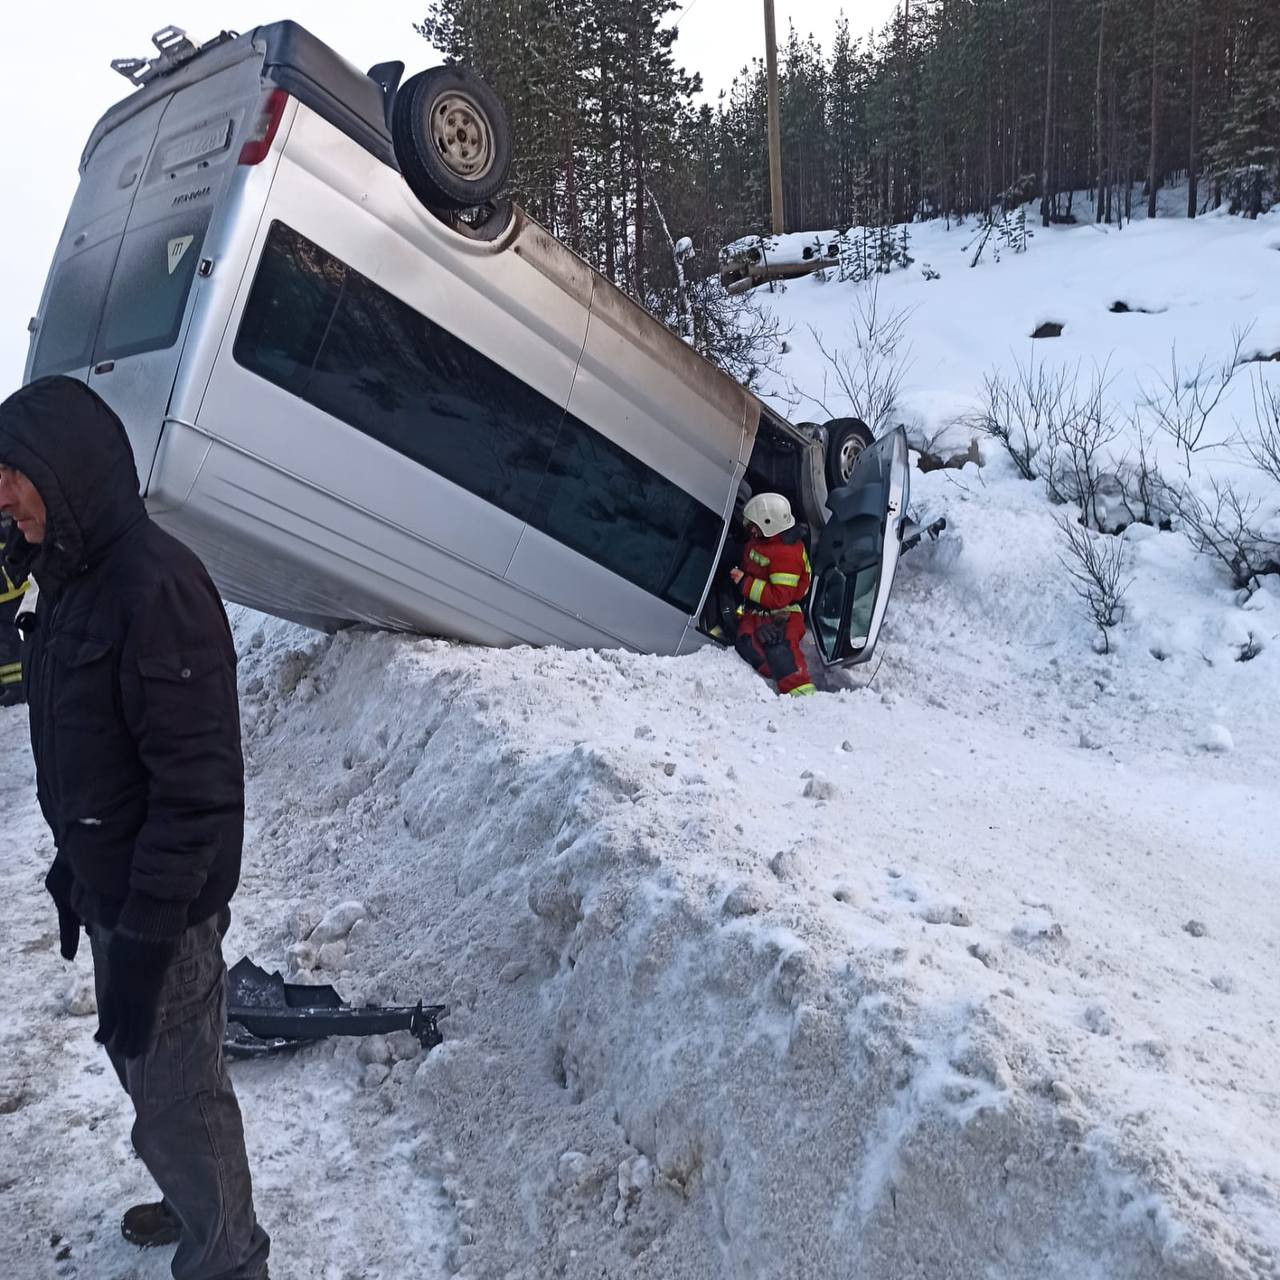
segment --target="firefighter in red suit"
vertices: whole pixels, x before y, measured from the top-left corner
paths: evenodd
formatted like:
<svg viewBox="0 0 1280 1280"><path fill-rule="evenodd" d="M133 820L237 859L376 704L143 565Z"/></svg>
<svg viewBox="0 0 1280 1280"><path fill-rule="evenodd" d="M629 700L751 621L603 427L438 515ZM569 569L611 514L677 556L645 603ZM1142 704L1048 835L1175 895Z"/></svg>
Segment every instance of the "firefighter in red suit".
<svg viewBox="0 0 1280 1280"><path fill-rule="evenodd" d="M776 681L779 694L801 696L815 693L801 648L805 628L802 604L810 586L811 570L802 530L797 525L787 499L778 493L763 493L751 498L743 513L749 535L740 568L730 569L730 575L742 594L736 650L763 675Z"/></svg>

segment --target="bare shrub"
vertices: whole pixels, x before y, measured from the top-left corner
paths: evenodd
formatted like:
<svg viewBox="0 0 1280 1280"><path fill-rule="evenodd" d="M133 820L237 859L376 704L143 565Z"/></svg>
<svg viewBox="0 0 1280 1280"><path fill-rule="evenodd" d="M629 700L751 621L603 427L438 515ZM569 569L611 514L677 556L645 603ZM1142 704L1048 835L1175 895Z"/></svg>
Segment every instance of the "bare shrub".
<svg viewBox="0 0 1280 1280"><path fill-rule="evenodd" d="M828 418L851 416L862 420L878 435L889 420L899 401L902 389L913 362L910 343L906 337L906 327L912 315L910 310L883 308L879 299L879 280L875 279L859 292L854 305L847 346L828 348L817 330L810 326L816 343L830 370L824 372L822 396L816 400ZM835 412L827 398L840 399L843 412Z"/></svg>
<svg viewBox="0 0 1280 1280"><path fill-rule="evenodd" d="M1129 436L1136 442L1136 448L1128 451L1117 467L1117 475L1134 518L1141 523L1154 526L1166 524L1173 512L1167 501L1168 487L1155 463L1152 434L1138 412L1134 411L1128 416Z"/></svg>
<svg viewBox="0 0 1280 1280"><path fill-rule="evenodd" d="M1101 530L1104 522L1099 500L1106 472L1103 465L1108 461L1107 451L1120 434L1122 424L1107 398L1110 382L1107 366L1095 369L1084 395L1078 395L1079 367L1070 374L1070 390L1065 390L1049 420L1049 435L1045 477L1051 499L1058 503L1072 502L1080 506L1085 525Z"/></svg>
<svg viewBox="0 0 1280 1280"><path fill-rule="evenodd" d="M1066 538L1067 548L1058 558L1068 573L1073 591L1087 606L1090 616L1100 632L1103 654L1110 651L1109 632L1123 617L1123 599L1133 579L1123 580L1125 544L1120 538L1094 533L1076 521L1063 518L1057 521Z"/></svg>
<svg viewBox="0 0 1280 1280"><path fill-rule="evenodd" d="M1232 483L1215 478L1206 491L1198 492L1188 484L1174 488L1167 487L1168 499L1180 525L1197 551L1214 556L1229 570L1234 587L1250 591L1256 588L1256 579L1263 574L1280 572L1280 541L1264 534L1258 518L1262 507L1260 500L1242 496Z"/></svg>
<svg viewBox="0 0 1280 1280"><path fill-rule="evenodd" d="M1038 478L1050 455L1073 376L1067 369L1052 371L1036 365L1034 354L1026 365L1016 361L1012 378L995 369L984 376L982 399L978 408L965 419L967 425L997 441L1006 449L1022 476L1030 481Z"/></svg>
<svg viewBox="0 0 1280 1280"><path fill-rule="evenodd" d="M1246 446L1256 467L1280 484L1280 386L1269 385L1259 369L1253 380L1253 399L1256 429L1254 434L1246 440Z"/></svg>
<svg viewBox="0 0 1280 1280"><path fill-rule="evenodd" d="M1190 477L1193 455L1198 451L1222 446L1222 442L1204 442L1204 434L1209 420L1239 370L1243 346L1251 330L1250 327L1233 329L1233 347L1229 356L1217 365L1206 356L1193 368L1179 363L1176 346L1171 349L1169 369L1158 374L1154 386L1143 388L1143 406L1158 429L1169 435L1183 454L1185 470Z"/></svg>

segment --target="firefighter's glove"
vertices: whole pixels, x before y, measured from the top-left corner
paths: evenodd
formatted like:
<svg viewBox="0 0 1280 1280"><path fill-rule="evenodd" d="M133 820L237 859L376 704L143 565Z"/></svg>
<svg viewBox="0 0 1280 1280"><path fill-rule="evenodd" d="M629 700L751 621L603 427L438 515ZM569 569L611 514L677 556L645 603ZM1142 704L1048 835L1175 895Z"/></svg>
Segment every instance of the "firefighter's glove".
<svg viewBox="0 0 1280 1280"><path fill-rule="evenodd" d="M72 875L66 865L56 858L45 878L45 887L54 902L58 914L60 954L68 961L74 960L77 953L82 927L82 922L71 906Z"/></svg>
<svg viewBox="0 0 1280 1280"><path fill-rule="evenodd" d="M107 948L105 985L99 1009L99 1027L94 1039L126 1058L138 1057L146 1049L153 1032L166 971L174 952L174 941L145 939L117 931L111 935Z"/></svg>
<svg viewBox="0 0 1280 1280"><path fill-rule="evenodd" d="M785 629L776 623L769 623L757 629L756 638L762 649L769 649L786 643Z"/></svg>

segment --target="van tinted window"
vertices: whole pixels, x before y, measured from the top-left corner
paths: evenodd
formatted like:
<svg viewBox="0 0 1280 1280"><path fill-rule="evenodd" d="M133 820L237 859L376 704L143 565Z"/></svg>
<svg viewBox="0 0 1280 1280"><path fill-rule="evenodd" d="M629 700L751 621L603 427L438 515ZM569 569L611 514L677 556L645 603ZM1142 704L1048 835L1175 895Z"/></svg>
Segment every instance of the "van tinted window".
<svg viewBox="0 0 1280 1280"><path fill-rule="evenodd" d="M608 439L569 417L558 441L529 520L537 528L644 589L691 613L697 608L711 568L711 558L719 542L720 520L688 495Z"/></svg>
<svg viewBox="0 0 1280 1280"><path fill-rule="evenodd" d="M32 377L41 377L85 367L91 363L94 339L105 293L119 246L119 237L80 252L64 261L57 271L51 287L38 333Z"/></svg>
<svg viewBox="0 0 1280 1280"><path fill-rule="evenodd" d="M694 612L710 574L723 523L715 513L497 364L283 224L272 224L233 350L238 363L492 503L686 612Z"/></svg>
<svg viewBox="0 0 1280 1280"><path fill-rule="evenodd" d="M179 336L188 296L210 217L210 209L206 207L126 232L108 293L103 323L94 354L94 362L170 348Z"/></svg>
<svg viewBox="0 0 1280 1280"><path fill-rule="evenodd" d="M525 518L556 438L564 410L504 372L477 351L456 340L407 305L353 272L349 272L334 316L319 352L304 396L314 404L515 516Z"/></svg>

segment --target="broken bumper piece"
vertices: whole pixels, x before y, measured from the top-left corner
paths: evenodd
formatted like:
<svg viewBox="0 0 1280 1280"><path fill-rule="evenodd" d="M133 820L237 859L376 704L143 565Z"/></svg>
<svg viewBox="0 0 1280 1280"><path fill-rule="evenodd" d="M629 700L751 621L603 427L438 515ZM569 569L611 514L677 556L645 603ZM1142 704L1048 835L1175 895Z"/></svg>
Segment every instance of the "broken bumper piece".
<svg viewBox="0 0 1280 1280"><path fill-rule="evenodd" d="M333 1036L360 1036L409 1030L427 1051L443 1041L436 1021L448 1013L447 1005L354 1008L344 1003L331 985L287 984L279 973L269 973L245 957L228 972L227 1029L223 1047L230 1057L255 1057L295 1048L305 1043Z"/></svg>

